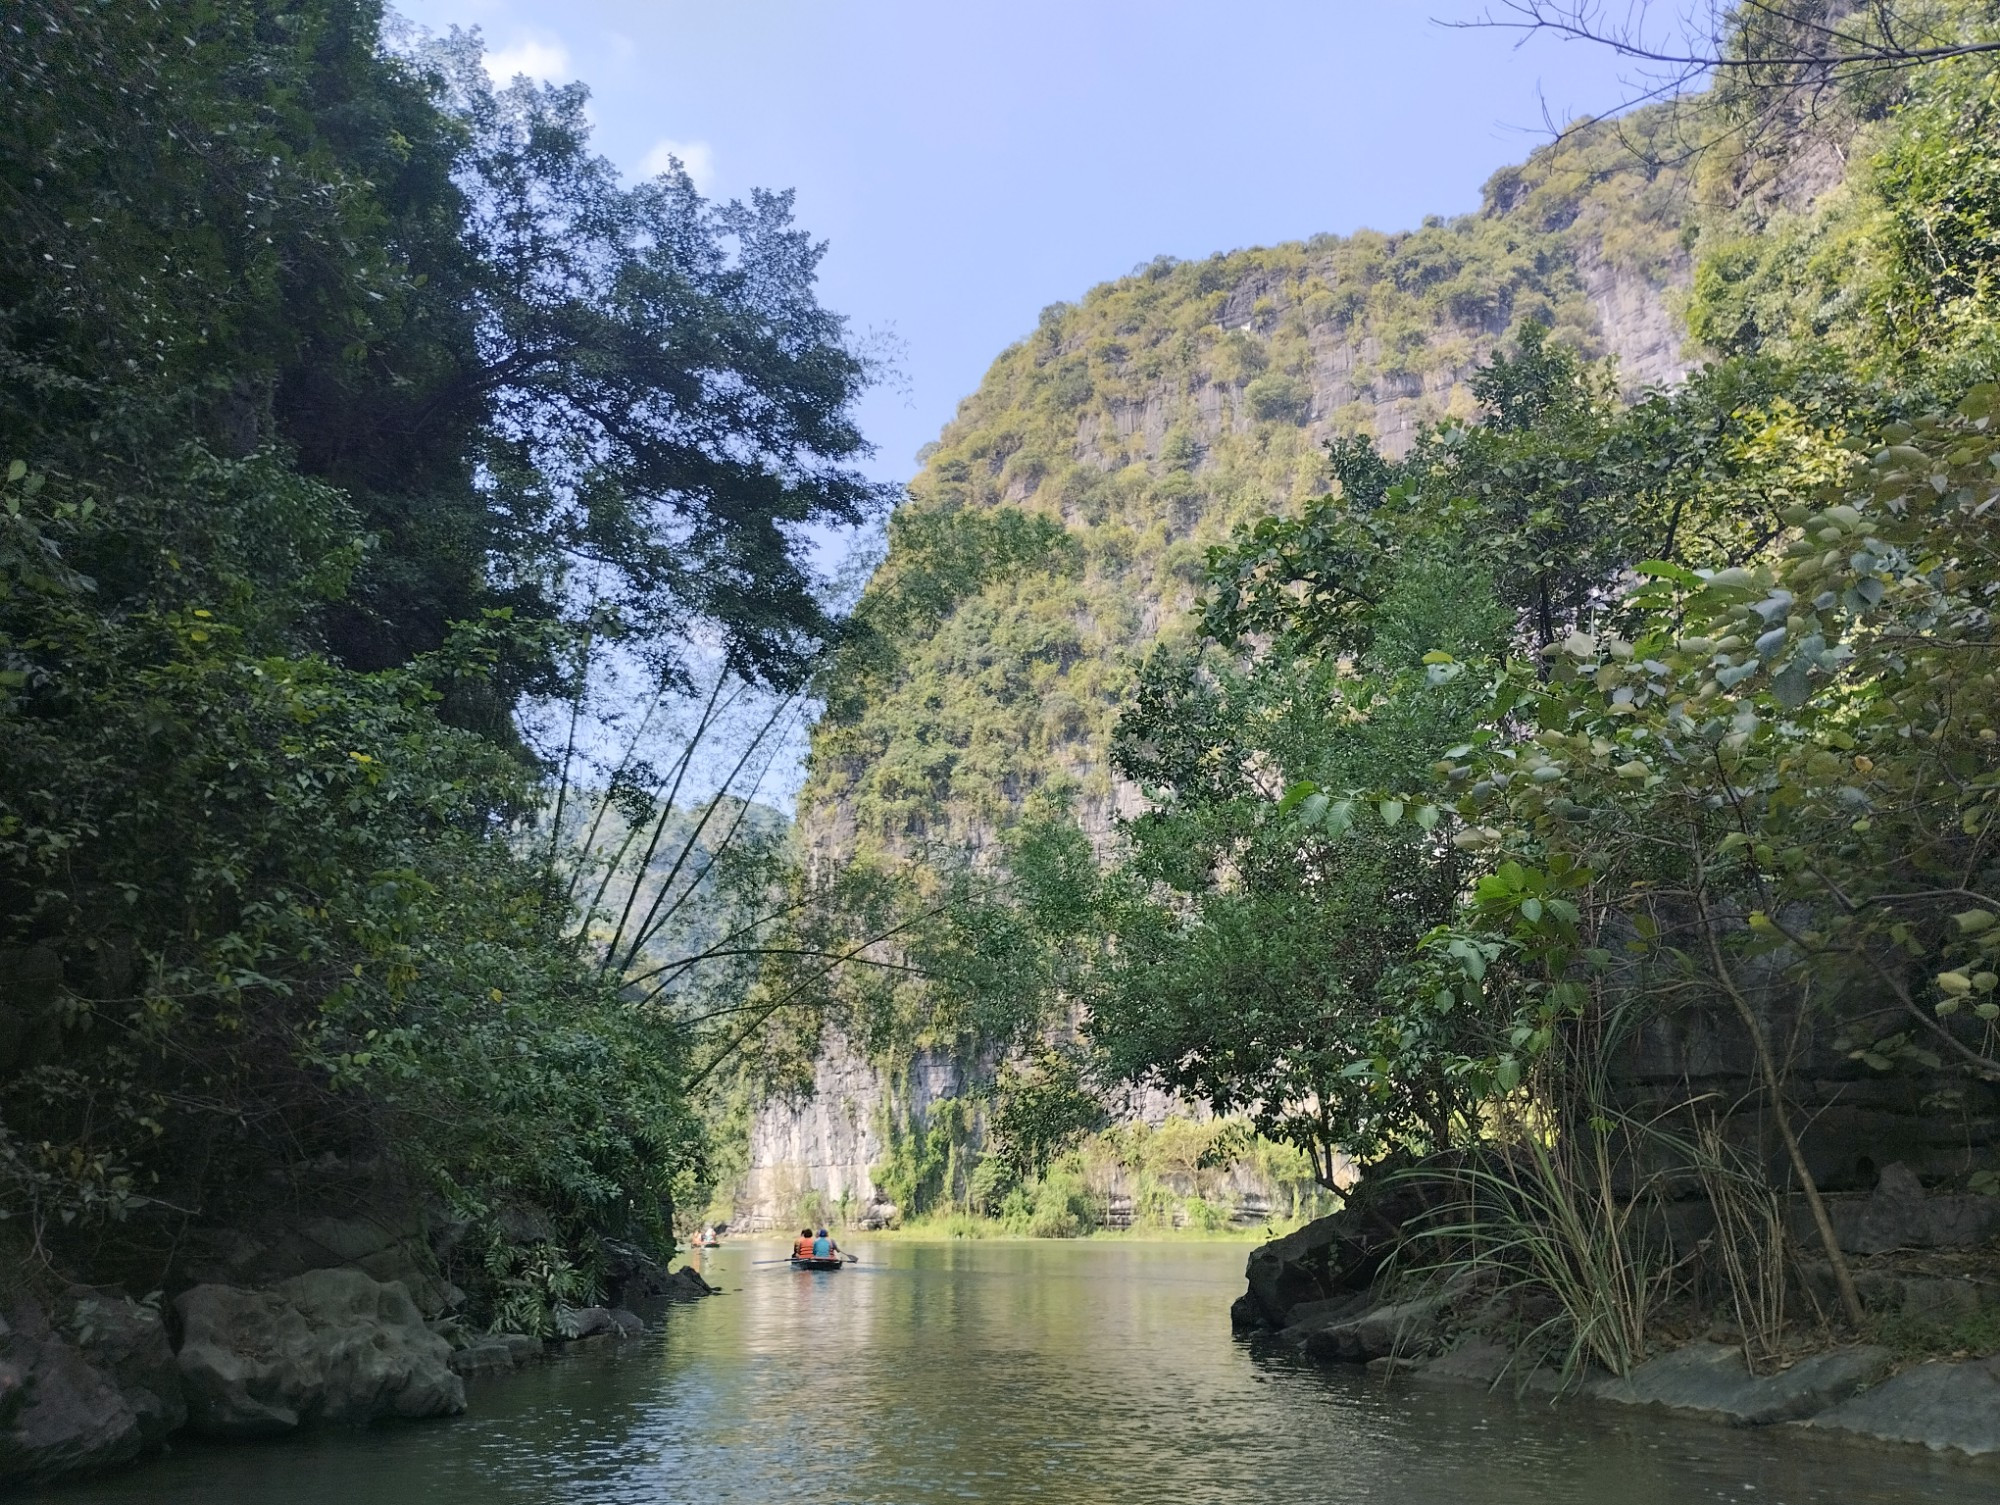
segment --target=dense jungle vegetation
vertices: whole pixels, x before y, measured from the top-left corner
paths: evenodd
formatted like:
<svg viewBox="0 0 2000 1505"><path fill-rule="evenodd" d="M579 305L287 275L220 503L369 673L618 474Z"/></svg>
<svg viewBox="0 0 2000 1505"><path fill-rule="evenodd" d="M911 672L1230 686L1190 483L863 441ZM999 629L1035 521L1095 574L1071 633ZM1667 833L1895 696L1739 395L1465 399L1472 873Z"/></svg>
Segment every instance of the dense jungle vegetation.
<svg viewBox="0 0 2000 1505"><path fill-rule="evenodd" d="M27 0L0 18L0 1204L8 1251L154 1286L182 1276L231 1225L389 1183L425 1196L468 1229L466 1283L506 1271L505 1215L524 1204L579 1258L599 1232L665 1241L677 1179L700 1178L702 1139L688 1081L713 1064L688 1016L685 954L717 950L735 915L709 860L738 833L758 852L731 892L761 904L781 881L768 813L742 797L688 798L690 755L661 758L640 732L593 721L608 664L633 703L692 707L696 741L748 707L750 731L700 755L748 765L835 627L795 529L862 522L888 499L852 467L865 448L848 412L870 369L812 289L819 247L793 224L785 194L709 203L679 169L631 186L591 150L584 88L489 82L476 37L386 36L374 0L232 0L196 7ZM647 874L615 880L592 857L610 851Z"/></svg>
<svg viewBox="0 0 2000 1505"><path fill-rule="evenodd" d="M817 739L809 798L864 852L969 852L1013 892L975 920L1018 1017L1075 1029L1086 1079L1160 1084L1302 1150L1330 1183L1340 1153L1372 1159L1517 1138L1587 1166L1593 1136L1616 1131L1600 1075L1617 1038L1693 1000L1732 1012L1750 1036L1787 1191L1807 1198L1848 1319L1860 1316L1787 1106L1785 1043L1767 1038L1769 998L1799 997L1858 1070L1924 1080L1933 1112L1981 1120L2000 1069L2000 870L1994 866L1996 506L2000 506L2000 82L1990 49L1904 68L1745 67L1705 93L1576 130L1491 186L1485 212L1418 231L1152 266L1049 313L960 412L901 511ZM1579 290L1579 223L1605 261L1688 271L1679 305L1699 367L1671 388L1623 387ZM1901 7L1897 21L1977 43L2000 24L1990 5ZM1599 1360L1619 1369L1639 1348L1631 1325L1573 1312ZM1736 57L1815 45L1783 31L1783 7L1731 34ZM1959 1184L1990 1191L2000 1170L1973 1153ZM1359 406L1314 407L1334 383Z"/></svg>

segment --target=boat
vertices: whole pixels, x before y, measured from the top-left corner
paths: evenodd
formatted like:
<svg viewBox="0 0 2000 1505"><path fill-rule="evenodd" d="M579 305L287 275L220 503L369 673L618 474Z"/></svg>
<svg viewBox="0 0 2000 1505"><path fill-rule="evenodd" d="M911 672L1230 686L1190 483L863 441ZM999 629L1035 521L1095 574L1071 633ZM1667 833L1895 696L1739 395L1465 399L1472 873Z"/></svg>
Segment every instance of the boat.
<svg viewBox="0 0 2000 1505"><path fill-rule="evenodd" d="M795 1256L790 1259L790 1266L796 1270L819 1271L838 1271L846 1261L841 1256L815 1257L801 1257Z"/></svg>

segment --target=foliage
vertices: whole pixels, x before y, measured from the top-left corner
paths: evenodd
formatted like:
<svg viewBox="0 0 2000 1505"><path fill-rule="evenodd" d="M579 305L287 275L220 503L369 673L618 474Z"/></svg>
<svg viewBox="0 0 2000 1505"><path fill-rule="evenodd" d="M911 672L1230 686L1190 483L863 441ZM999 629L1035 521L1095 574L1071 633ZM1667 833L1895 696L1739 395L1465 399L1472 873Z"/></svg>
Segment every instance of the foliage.
<svg viewBox="0 0 2000 1505"><path fill-rule="evenodd" d="M1989 605L2000 584L1984 518L2000 497L2000 389L1989 383L1970 392L1957 412L1891 427L1875 445L1825 435L1816 465L1832 475L1817 504L1791 509L1785 545L1753 567L1695 573L1663 562L1643 566L1648 582L1628 595L1623 629L1559 644L1549 676L1518 668L1504 691L1511 714L1536 729L1532 740L1494 747L1463 805L1480 838L1540 861L1587 868L1594 901L1623 916L1645 942L1721 987L1758 956L1798 969L1849 1022L1855 1058L1886 1070L1899 1058L2000 1077L1995 1052L1993 881L1989 831L1996 713Z"/></svg>
<svg viewBox="0 0 2000 1505"><path fill-rule="evenodd" d="M1181 263L1165 258L1044 312L1037 330L1002 354L933 448L891 526L888 553L856 613L871 628L827 675L828 715L815 727L805 826L840 812L844 849L909 857L943 848L978 849L1039 791L1070 798L1089 826L1101 828L1114 804L1115 775L1107 756L1119 708L1134 686L1130 660L1185 632L1176 619L1201 586L1204 554L1243 521L1304 506L1323 489L1322 441L1359 430L1398 450L1423 426L1478 410L1465 374L1510 333L1535 322L1556 331L1551 344L1598 355L1603 341L1572 254L1586 244L1624 273L1661 279L1681 254L1674 173L1638 167L1613 133L1596 130L1494 178L1484 211L1392 236L1368 231Z"/></svg>
<svg viewBox="0 0 2000 1505"><path fill-rule="evenodd" d="M4 1208L81 1258L109 1235L158 1272L199 1233L335 1168L393 1166L477 1222L521 1201L551 1214L562 1241L619 1229L663 1238L677 1179L701 1160L686 1020L600 963L541 836L568 828L516 717L525 700L574 704L608 643L668 690L684 686L696 629L736 677L795 683L833 633L798 527L859 521L882 497L850 467L862 446L848 411L868 372L812 291L819 248L792 226L783 195L712 205L679 173L627 188L590 148L582 87L489 86L472 37L385 49L373 0L228 0L198 8L29 2L12 10L0 65L0 463L7 466L0 532L0 1109Z"/></svg>

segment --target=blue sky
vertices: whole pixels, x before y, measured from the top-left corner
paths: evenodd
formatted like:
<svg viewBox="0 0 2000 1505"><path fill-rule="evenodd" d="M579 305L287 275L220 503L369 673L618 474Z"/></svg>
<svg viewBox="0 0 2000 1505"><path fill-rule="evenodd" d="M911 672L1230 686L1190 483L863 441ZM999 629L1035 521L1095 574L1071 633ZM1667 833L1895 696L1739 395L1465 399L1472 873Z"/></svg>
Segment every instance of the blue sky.
<svg viewBox="0 0 2000 1505"><path fill-rule="evenodd" d="M878 451L869 469L899 481L1001 349L1033 328L1039 310L1165 252L1183 258L1366 226L1389 231L1476 207L1481 182L1539 140L1544 101L1559 115L1611 108L1622 96L1614 62L1588 47L1541 42L1517 50L1506 34L1444 30L1432 18L1468 19L1481 0L1232 0L1231 4L1117 0L821 0L397 0L396 10L429 29L478 25L499 70L590 84L599 150L633 175L674 151L711 195L741 195L754 186L797 190L799 222L828 243L821 295L857 329L899 340L902 381L869 394L860 416Z"/></svg>

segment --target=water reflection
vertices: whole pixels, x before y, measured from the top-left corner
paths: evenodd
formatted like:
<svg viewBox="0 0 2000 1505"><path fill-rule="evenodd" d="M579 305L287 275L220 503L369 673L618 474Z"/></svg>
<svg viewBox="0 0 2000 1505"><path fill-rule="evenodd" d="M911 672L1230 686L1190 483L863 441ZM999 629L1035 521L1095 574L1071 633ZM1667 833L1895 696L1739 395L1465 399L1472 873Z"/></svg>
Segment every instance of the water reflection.
<svg viewBox="0 0 2000 1505"><path fill-rule="evenodd" d="M1317 1371L1229 1336L1225 1307L1240 1286L1241 1246L1094 1244L863 1245L864 1266L818 1276L751 1262L781 1251L736 1246L707 1255L707 1271L729 1294L668 1313L665 1336L622 1346L594 1343L544 1367L476 1385L470 1415L454 1422L327 1434L257 1447L180 1447L170 1458L109 1480L49 1491L50 1501L416 1505L604 1505L805 1500L900 1505L953 1501L1147 1502L1281 1499L1305 1505L1670 1505L1715 1500L1854 1505L1912 1501L1987 1505L2000 1495L2000 1469L1775 1432L1749 1433L1457 1391L1384 1390L1357 1374Z"/></svg>

